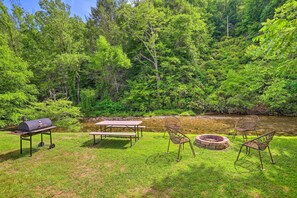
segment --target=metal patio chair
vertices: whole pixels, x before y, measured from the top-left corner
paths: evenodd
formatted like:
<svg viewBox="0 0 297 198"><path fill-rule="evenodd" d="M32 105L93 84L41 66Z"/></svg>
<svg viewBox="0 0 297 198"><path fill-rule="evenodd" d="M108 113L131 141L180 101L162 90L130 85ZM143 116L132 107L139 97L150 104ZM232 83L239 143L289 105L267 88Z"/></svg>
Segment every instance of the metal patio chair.
<svg viewBox="0 0 297 198"><path fill-rule="evenodd" d="M238 160L243 147L245 146L248 150L248 153L250 153L250 149L254 149L258 151L259 156L261 164L261 168L263 169L263 164L262 160L261 151L264 151L267 147L270 155L272 165L273 164L275 163L272 157L271 150L270 152L269 144L273 138L275 134L275 131L273 131L268 133L267 133L251 140L244 143L242 145L240 149L236 160L234 163L236 163Z"/></svg>
<svg viewBox="0 0 297 198"><path fill-rule="evenodd" d="M257 135L257 126L259 121L259 117L255 115L251 116L249 116L239 119L235 124L235 130L234 137L236 136L239 131L241 133L243 137L243 141L246 142L248 140L247 137L248 132L253 131L255 131Z"/></svg>
<svg viewBox="0 0 297 198"><path fill-rule="evenodd" d="M181 122L179 118L175 117L167 117L165 120L165 127L167 131L167 127L173 128L177 128L182 129ZM163 137L165 136L166 132L166 130L163 135Z"/></svg>
<svg viewBox="0 0 297 198"><path fill-rule="evenodd" d="M184 149L184 143L189 143L194 157L195 157L195 153L191 141L186 135L181 132L181 128L179 127L170 126L166 126L166 129L170 137L169 139L167 153L169 152L170 143L171 141L175 144L178 144L179 146L178 154L177 158L177 162L181 160L180 155L181 146L182 144Z"/></svg>

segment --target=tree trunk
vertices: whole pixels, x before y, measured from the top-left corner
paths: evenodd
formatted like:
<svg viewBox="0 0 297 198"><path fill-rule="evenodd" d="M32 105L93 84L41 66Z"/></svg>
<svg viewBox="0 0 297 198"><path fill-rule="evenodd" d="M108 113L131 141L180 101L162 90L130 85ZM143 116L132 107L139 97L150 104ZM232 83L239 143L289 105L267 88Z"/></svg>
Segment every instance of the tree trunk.
<svg viewBox="0 0 297 198"><path fill-rule="evenodd" d="M76 77L77 91L77 96L76 101L78 105L80 101L80 76L78 72L77 71Z"/></svg>

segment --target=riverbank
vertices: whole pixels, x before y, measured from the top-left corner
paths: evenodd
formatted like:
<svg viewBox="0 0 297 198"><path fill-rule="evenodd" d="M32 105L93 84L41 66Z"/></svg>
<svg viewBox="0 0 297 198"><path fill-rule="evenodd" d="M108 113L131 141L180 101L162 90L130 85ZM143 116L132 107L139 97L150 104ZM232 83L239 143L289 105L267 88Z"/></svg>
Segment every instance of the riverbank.
<svg viewBox="0 0 297 198"><path fill-rule="evenodd" d="M227 134L233 131L236 121L247 116L239 115L205 115L203 116L177 116L181 121L183 127L187 134L188 133L198 134L205 133L214 133ZM257 130L264 133L270 130L276 130L278 135L288 135L290 136L297 135L297 117L275 116L259 116L259 120ZM155 116L151 117L107 117L85 118L83 119L82 124L83 126L82 131L88 131L99 130L95 123L104 120L139 120L143 121L142 125L146 126L145 131L150 132L157 132L164 131L164 121L168 116Z"/></svg>

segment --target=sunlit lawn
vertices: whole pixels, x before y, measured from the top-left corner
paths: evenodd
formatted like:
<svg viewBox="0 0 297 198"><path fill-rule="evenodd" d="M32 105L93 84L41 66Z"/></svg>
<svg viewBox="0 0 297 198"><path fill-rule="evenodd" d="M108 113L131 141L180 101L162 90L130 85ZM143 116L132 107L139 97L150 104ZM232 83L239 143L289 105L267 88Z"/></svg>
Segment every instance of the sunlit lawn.
<svg viewBox="0 0 297 198"><path fill-rule="evenodd" d="M10 135L5 132L0 132L0 197L109 197L297 197L297 137L275 137L271 144L271 148L276 164L270 164L268 152L263 153L265 170L261 171L259 164L259 159L256 151L251 151L251 156L246 156L244 152L242 157L234 167L234 163L242 140L239 136L235 140L230 137L231 147L223 151L204 150L195 146L196 158L192 156L189 146L185 144L185 150L182 151L182 159L179 163L175 162L178 147L172 143L170 153L166 155L168 136L163 137L163 133L144 133L144 137L131 148L128 140L116 138L107 139L92 147L92 138L86 133L54 133L53 137L56 147L49 151L46 146L38 149L39 135L33 137L34 143L34 150L33 157L29 157L28 141L24 145L25 149L23 155L19 155L19 140L17 136ZM195 135L189 135L194 141ZM44 142L48 144L48 139Z"/></svg>

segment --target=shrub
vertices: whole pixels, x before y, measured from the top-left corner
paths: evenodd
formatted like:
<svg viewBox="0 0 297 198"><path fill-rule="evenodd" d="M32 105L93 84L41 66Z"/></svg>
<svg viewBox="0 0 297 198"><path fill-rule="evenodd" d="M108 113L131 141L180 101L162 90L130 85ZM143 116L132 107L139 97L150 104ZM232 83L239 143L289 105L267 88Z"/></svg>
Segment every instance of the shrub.
<svg viewBox="0 0 297 198"><path fill-rule="evenodd" d="M81 126L80 127L79 117L81 116L80 109L77 107L73 106L71 101L65 100L59 100L55 101L51 100L47 100L43 102L32 103L31 106L26 109L24 109L20 112L29 120L47 117L51 119L54 123L56 126L61 127L66 130L73 131L79 131Z"/></svg>
<svg viewBox="0 0 297 198"><path fill-rule="evenodd" d="M95 114L98 116L107 116L116 115L120 113L125 112L126 109L125 109L124 105L119 102L114 102L111 100L105 99L107 100L103 100L96 103L95 108Z"/></svg>
<svg viewBox="0 0 297 198"><path fill-rule="evenodd" d="M182 113L178 115L182 116L195 116L196 114L191 110L183 112Z"/></svg>
<svg viewBox="0 0 297 198"><path fill-rule="evenodd" d="M80 94L81 99L80 106L83 113L88 116L91 115L94 109L95 103L96 105L95 90L89 89L82 89L81 92L81 96Z"/></svg>

